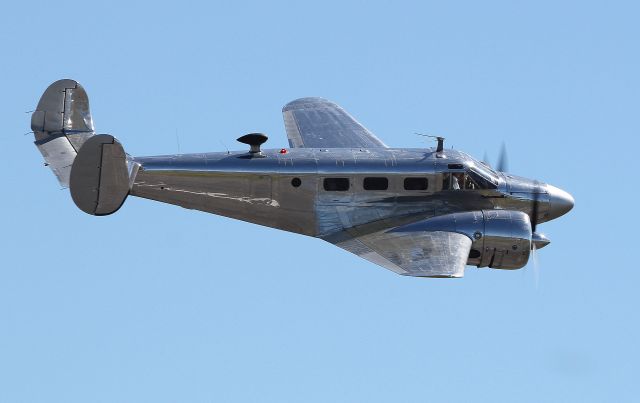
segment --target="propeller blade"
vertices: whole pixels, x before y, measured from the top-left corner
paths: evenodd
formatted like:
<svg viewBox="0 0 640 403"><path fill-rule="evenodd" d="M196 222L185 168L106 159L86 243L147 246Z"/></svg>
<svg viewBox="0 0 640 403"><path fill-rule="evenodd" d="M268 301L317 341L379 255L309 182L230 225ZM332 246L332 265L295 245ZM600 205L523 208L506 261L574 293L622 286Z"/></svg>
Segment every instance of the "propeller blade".
<svg viewBox="0 0 640 403"><path fill-rule="evenodd" d="M540 272L539 263L537 255L537 248L533 245L532 252L533 271L535 286L535 288L538 289L539 285Z"/></svg>
<svg viewBox="0 0 640 403"><path fill-rule="evenodd" d="M531 217L532 233L536 232L538 216L539 208L540 188L539 183L535 180L535 185L533 191L532 212Z"/></svg>
<svg viewBox="0 0 640 403"><path fill-rule="evenodd" d="M485 150L483 157L483 161L487 166L491 166L491 164L490 164L487 152Z"/></svg>
<svg viewBox="0 0 640 403"><path fill-rule="evenodd" d="M506 146L504 142L503 141L501 148L499 159L498 158L497 170L501 172L504 172L508 170L508 162Z"/></svg>

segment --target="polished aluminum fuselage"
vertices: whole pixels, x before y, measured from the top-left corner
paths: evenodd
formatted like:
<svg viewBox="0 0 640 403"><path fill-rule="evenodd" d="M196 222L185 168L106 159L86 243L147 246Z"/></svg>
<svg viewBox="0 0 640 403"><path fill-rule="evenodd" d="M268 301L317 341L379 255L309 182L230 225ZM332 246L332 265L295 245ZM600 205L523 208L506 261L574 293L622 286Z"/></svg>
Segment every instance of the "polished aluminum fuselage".
<svg viewBox="0 0 640 403"><path fill-rule="evenodd" d="M419 277L463 277L465 265L517 270L525 265L533 248L545 247L550 241L536 230L536 224L561 216L573 208L574 200L570 194L553 186L499 172L461 152L444 149L444 139L438 136L436 149L391 149L337 104L322 98L313 97L294 100L282 108L290 149L260 150L268 136L261 133L248 133L237 139L248 146L247 151L190 154L134 158L126 154L124 147L113 135L95 133L87 93L77 81L64 79L53 83L45 90L31 118L36 146L62 186L67 187L76 206L88 214L102 216L115 213L130 195L146 198L323 239L362 258L400 274ZM500 171L506 170L504 164L498 164Z"/></svg>
<svg viewBox="0 0 640 403"><path fill-rule="evenodd" d="M435 216L464 211L508 209L531 213L531 181L498 174L499 182L496 189L471 190L450 190L442 188L444 173L464 170L451 169L451 164L462 164L466 167L481 164L466 154L451 149L439 154L435 149L323 149L296 148L283 150L263 150L263 157L253 157L245 152L222 152L133 158L140 166L131 191L131 195L160 201L310 236L325 238L347 229L363 234ZM323 188L323 179L330 177L349 178L350 188L346 191L328 191ZM363 183L364 177L386 177L390 183L387 190L364 190ZM426 190L405 190L403 184L407 177L426 177L429 183ZM546 221L548 198L544 194L539 197L542 207L538 212L538 221ZM297 188L292 183L295 177L301 180Z"/></svg>

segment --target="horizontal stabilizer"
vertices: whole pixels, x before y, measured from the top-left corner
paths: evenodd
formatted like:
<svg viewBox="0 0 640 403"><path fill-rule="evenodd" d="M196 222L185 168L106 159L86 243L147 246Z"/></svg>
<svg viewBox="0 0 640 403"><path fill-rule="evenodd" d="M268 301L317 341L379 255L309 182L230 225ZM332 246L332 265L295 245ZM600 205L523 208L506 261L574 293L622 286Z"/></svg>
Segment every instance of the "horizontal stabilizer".
<svg viewBox="0 0 640 403"><path fill-rule="evenodd" d="M85 142L73 163L70 175L70 190L72 198L77 207L86 213L99 216L112 214L118 210L124 202L130 190L129 171L123 146L112 136L103 134L94 136Z"/></svg>

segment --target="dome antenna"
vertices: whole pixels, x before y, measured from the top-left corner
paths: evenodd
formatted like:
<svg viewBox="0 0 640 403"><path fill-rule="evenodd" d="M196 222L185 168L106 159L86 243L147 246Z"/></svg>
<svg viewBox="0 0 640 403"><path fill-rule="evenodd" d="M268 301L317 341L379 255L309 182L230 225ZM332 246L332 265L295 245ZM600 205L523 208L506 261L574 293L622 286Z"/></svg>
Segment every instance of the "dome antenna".
<svg viewBox="0 0 640 403"><path fill-rule="evenodd" d="M240 142L246 144L250 146L249 155L252 158L260 158L265 157L261 150L260 146L268 140L268 138L265 134L259 133L249 133L237 139Z"/></svg>

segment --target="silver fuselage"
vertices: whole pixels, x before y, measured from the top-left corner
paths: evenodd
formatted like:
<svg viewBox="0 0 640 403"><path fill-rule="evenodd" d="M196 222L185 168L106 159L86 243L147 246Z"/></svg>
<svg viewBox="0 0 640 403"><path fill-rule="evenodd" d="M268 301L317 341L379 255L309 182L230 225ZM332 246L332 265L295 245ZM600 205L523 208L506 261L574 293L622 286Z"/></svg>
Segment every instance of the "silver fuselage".
<svg viewBox="0 0 640 403"><path fill-rule="evenodd" d="M444 175L453 172L463 172L470 167L485 165L464 153L452 149L438 154L435 149L398 149L386 148L364 149L322 149L294 148L283 150L264 150L261 158L253 158L246 152L220 152L133 158L140 166L130 193L135 196L164 202L310 236L325 238L346 229L356 230L362 234L415 221L419 219L457 212L498 209L519 210L531 215L533 193L538 193L537 198L540 203L536 222L544 222L555 217L559 206L553 206L553 187L530 180L491 171L497 179L496 189L452 190L443 188ZM350 185L347 191L326 191L323 186L324 178L349 178ZM384 177L388 179L388 188L384 190L365 190L362 183L366 177ZM422 177L428 180L427 190L405 190L403 183L407 177ZM293 186L294 177L299 179L299 186ZM451 168L458 163L461 167Z"/></svg>

